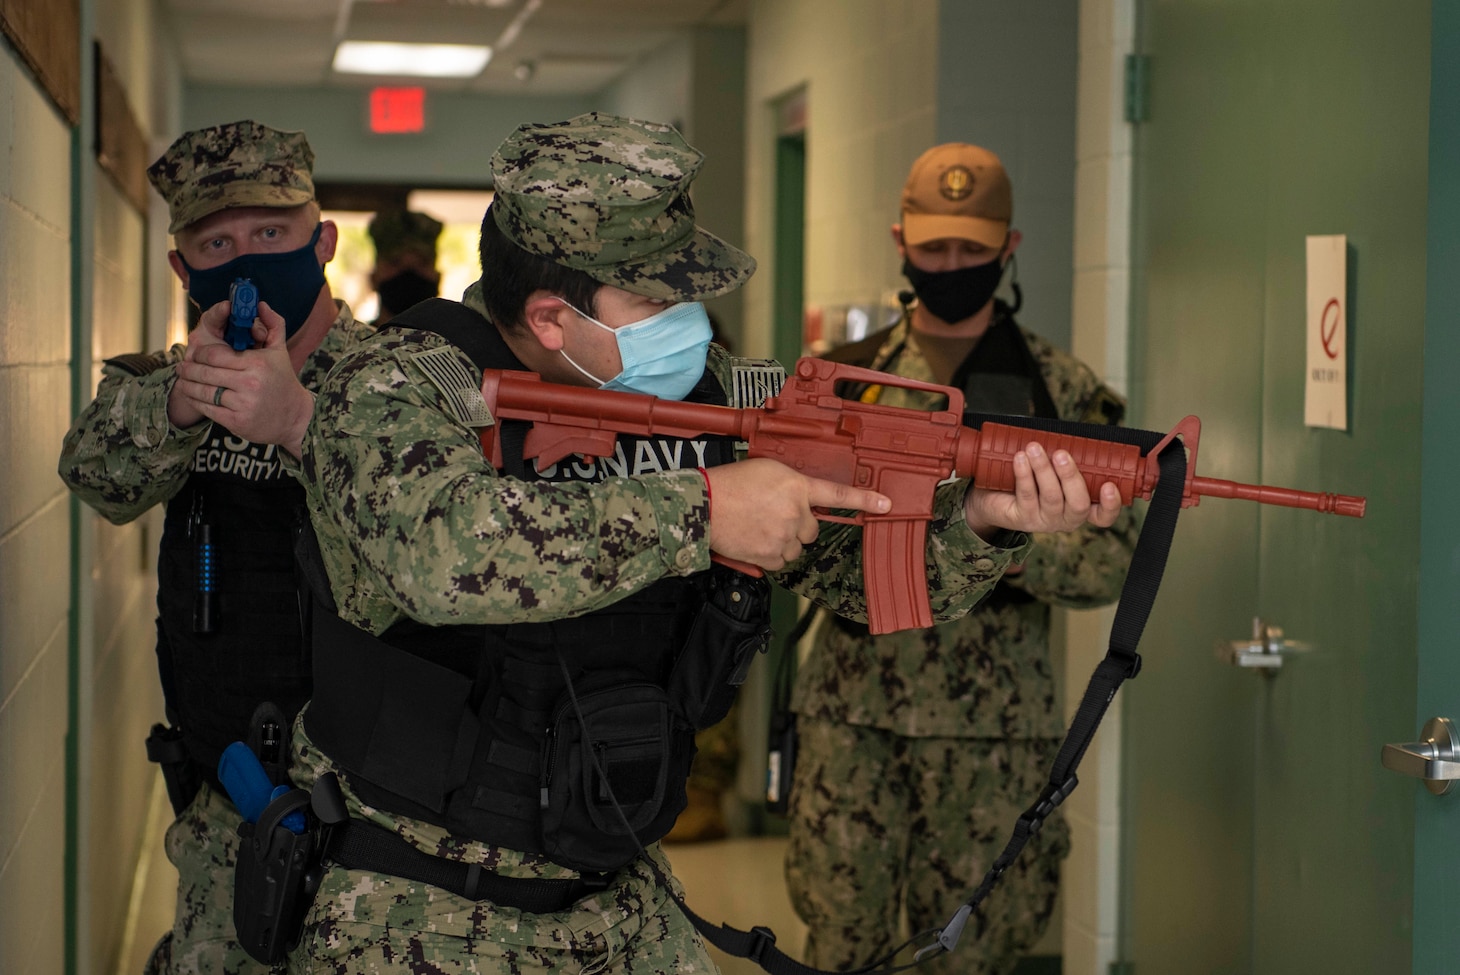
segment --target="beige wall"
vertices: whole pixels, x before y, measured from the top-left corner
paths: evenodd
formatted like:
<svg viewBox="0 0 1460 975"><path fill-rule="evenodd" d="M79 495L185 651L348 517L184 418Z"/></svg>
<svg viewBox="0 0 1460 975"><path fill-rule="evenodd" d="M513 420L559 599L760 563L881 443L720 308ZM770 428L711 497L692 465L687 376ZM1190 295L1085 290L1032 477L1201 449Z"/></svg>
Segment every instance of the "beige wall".
<svg viewBox="0 0 1460 975"><path fill-rule="evenodd" d="M1128 325L1132 157L1132 128L1124 119L1123 64L1135 41L1135 0L1081 0L1080 11L1079 70L1074 233L1073 352L1124 394L1128 373ZM1104 975L1116 959L1119 903L1121 710L1118 702L1109 712L1080 769L1081 786L1064 805L1074 847L1064 869L1063 970L1070 975ZM1064 695L1068 719L1089 676L1107 649L1114 606L1098 610L1065 612L1067 629L1066 686L1074 692Z"/></svg>
<svg viewBox="0 0 1460 975"><path fill-rule="evenodd" d="M118 528L73 503L55 472L61 440L72 415L73 376L77 374L89 400L104 357L144 349L144 221L89 159L79 186L71 176L71 131L8 44L0 43L0 471L0 723L0 971L22 975L61 972L66 935L65 877L68 721L76 732L72 802L79 815L76 843L75 961L79 972L114 972L127 939L126 920L156 778L142 751L147 727L162 716L153 648L155 515ZM116 68L145 131L158 107L176 105L176 81L154 89L168 60L150 0L106 0L83 4L83 32L97 36ZM73 315L73 283L91 314ZM72 602L74 538L79 598ZM73 264L76 248L85 248L85 259Z"/></svg>
<svg viewBox="0 0 1460 975"><path fill-rule="evenodd" d="M611 113L676 125L689 143L704 153L705 159L693 186L692 197L700 225L736 246L744 246L743 209L744 191L745 31L739 28L697 27L674 39L644 58L594 100L596 106ZM742 298L738 291L707 302L733 340L740 340L743 319Z"/></svg>
<svg viewBox="0 0 1460 975"><path fill-rule="evenodd" d="M0 470L4 470L4 488L0 492L0 783L0 971L21 975L60 971L64 939L63 854L66 844L67 607L69 603L70 508L65 489L55 477L55 457L70 416L70 185L64 176L70 156L70 130L6 44L0 48Z"/></svg>
<svg viewBox="0 0 1460 975"><path fill-rule="evenodd" d="M81 508L80 531L91 533L90 590L93 604L91 633L81 642L81 652L89 656L81 672L89 676L79 698L90 729L83 727L84 740L90 743L82 794L87 796L89 847L87 892L94 971L108 971L125 935L123 927L137 860L144 841L147 806L156 772L141 747L151 723L163 717L155 659L155 552L161 522L154 511L125 526L114 526L88 508ZM100 359L146 349L142 309L143 220L106 177L97 176L92 265L94 299L90 371L99 379Z"/></svg>
<svg viewBox="0 0 1460 975"><path fill-rule="evenodd" d="M57 453L70 416L70 253L71 193L63 175L69 155L69 129L8 46L0 48L0 470L4 470L4 489L0 491L0 784L0 970L17 975L61 972L64 928L62 855L65 848L65 816L70 516L68 495L54 473Z"/></svg>
<svg viewBox="0 0 1460 975"><path fill-rule="evenodd" d="M747 355L770 355L772 298L774 157L777 101L804 86L807 95L805 297L807 304L838 305L880 300L902 286L896 254L888 235L907 170L914 158L934 140L936 119L936 66L938 7L936 0L752 0L748 44L746 238L749 251L761 262L761 269L745 289Z"/></svg>

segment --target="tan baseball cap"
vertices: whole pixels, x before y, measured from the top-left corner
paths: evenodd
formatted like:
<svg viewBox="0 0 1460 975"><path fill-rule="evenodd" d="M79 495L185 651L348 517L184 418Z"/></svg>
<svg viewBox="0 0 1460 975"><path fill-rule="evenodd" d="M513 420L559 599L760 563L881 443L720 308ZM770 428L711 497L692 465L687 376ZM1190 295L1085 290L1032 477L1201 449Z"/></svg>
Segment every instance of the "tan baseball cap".
<svg viewBox="0 0 1460 975"><path fill-rule="evenodd" d="M285 208L303 205L314 198L312 171L314 156L303 132L278 130L249 119L190 131L181 136L146 170L150 181L169 206L171 234L215 212L228 208L250 206Z"/></svg>
<svg viewBox="0 0 1460 975"><path fill-rule="evenodd" d="M997 248L1005 244L1012 216L1012 188L999 157L986 149L966 143L946 143L927 150L912 165L901 198L903 240L908 245L916 245L939 239L960 238Z"/></svg>

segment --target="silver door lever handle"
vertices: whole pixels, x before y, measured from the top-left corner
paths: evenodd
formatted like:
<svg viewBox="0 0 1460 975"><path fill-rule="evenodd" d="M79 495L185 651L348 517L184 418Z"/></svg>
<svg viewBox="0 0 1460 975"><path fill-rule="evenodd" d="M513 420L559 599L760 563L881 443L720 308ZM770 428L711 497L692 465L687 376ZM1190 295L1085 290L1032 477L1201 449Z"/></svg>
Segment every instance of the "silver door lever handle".
<svg viewBox="0 0 1460 975"><path fill-rule="evenodd" d="M1428 790L1437 795L1442 795L1449 791L1454 781L1460 779L1460 737L1453 722L1443 717L1436 717L1429 720L1422 729L1422 741L1398 744L1392 742L1383 746L1381 760L1384 767L1401 774L1422 779Z"/></svg>

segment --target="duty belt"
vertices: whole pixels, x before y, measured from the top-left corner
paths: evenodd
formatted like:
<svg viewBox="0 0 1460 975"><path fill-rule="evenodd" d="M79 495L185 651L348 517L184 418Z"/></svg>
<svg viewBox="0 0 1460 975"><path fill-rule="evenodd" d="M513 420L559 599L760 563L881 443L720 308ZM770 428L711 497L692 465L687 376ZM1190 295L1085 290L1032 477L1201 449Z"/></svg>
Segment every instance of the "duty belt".
<svg viewBox="0 0 1460 975"><path fill-rule="evenodd" d="M429 884L474 901L486 901L534 914L549 914L561 911L587 896L607 888L612 874L587 874L567 879L523 878L505 877L477 864L445 859L421 851L397 834L383 827L357 819L350 819L331 828L325 856L346 869L371 871Z"/></svg>

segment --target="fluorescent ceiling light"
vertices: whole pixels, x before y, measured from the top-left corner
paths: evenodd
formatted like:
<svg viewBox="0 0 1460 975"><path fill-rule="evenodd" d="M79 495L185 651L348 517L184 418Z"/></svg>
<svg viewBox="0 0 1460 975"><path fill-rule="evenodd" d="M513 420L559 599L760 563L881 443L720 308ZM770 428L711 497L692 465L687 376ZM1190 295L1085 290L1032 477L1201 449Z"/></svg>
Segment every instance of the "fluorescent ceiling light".
<svg viewBox="0 0 1460 975"><path fill-rule="evenodd" d="M431 77L472 77L480 73L490 60L493 51L490 47L471 45L344 41L337 48L333 62L333 70L343 73Z"/></svg>

